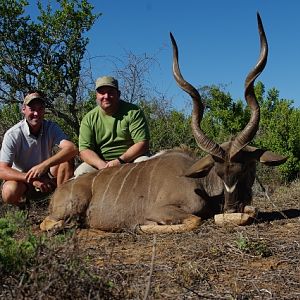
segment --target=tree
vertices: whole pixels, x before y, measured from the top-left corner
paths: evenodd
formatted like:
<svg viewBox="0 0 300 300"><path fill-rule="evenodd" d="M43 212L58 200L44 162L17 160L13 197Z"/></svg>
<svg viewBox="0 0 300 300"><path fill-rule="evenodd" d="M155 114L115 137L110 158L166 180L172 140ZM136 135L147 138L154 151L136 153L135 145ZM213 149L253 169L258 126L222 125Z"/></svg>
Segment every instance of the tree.
<svg viewBox="0 0 300 300"><path fill-rule="evenodd" d="M30 16L25 14L25 8L29 3L24 0L0 0L0 32L1 36L0 45L1 56L0 61L0 100L2 104L15 102L20 103L25 93L36 88L42 91L48 96L46 107L60 120L74 129L78 134L80 121L78 117L77 105L81 100L78 93L80 86L80 76L82 61L88 41L84 35L92 26L98 16L92 13L93 7L85 0L55 0L60 9L53 11L49 3L44 9L40 0L36 3L40 14L35 22L31 20Z"/></svg>
<svg viewBox="0 0 300 300"><path fill-rule="evenodd" d="M6 129L11 127L15 124L21 119L21 113L18 104L15 103L11 105L5 104L7 105L3 105L2 109L0 109L0 118L1 122L0 131L0 146L2 143L2 141L5 131L8 130Z"/></svg>
<svg viewBox="0 0 300 300"><path fill-rule="evenodd" d="M281 177L285 180L292 180L299 174L300 166L300 110L293 107L293 101L279 98L279 91L273 88L268 91L267 96L263 101L261 105L261 114L260 129L255 140L255 144L260 147L282 154L288 158L286 163L278 167Z"/></svg>
<svg viewBox="0 0 300 300"><path fill-rule="evenodd" d="M148 53L136 54L130 51L124 50L124 54L120 57L110 56L105 56L101 57L105 60L105 64L110 64L111 74L117 78L119 82L119 88L121 92L122 99L128 102L133 103L138 103L141 101L155 97L155 93L159 93L153 85L151 78L151 72L155 67L159 67L159 63L157 59L157 55L161 50L156 53Z"/></svg>
<svg viewBox="0 0 300 300"><path fill-rule="evenodd" d="M242 130L247 123L249 116L250 116L249 111L244 105L241 100L234 102L230 94L225 92L223 88L213 85L211 86L206 86L201 88L200 91L205 108L204 116L202 121L201 126L208 137L219 143L225 142Z"/></svg>
<svg viewBox="0 0 300 300"><path fill-rule="evenodd" d="M186 116L183 112L177 110L171 107L169 99L164 98L160 98L156 99L152 99L149 101L144 101L139 103L145 113L149 125L151 137L150 142L150 146L151 152L155 153L161 150L165 149L169 149L180 146L184 145L197 150L198 148L192 133L191 126L191 118Z"/></svg>

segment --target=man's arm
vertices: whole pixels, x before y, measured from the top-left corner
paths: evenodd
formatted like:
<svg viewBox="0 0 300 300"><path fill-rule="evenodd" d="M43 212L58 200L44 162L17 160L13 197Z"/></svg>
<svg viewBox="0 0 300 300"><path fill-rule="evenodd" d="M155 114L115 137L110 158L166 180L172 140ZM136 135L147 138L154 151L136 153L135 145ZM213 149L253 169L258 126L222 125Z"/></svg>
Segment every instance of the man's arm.
<svg viewBox="0 0 300 300"><path fill-rule="evenodd" d="M69 161L75 157L78 153L78 150L74 143L70 141L66 140L62 140L59 145L60 151L59 151L48 159L33 167L28 171L26 175L26 179L28 182L33 178L37 178L48 171L51 167L67 161Z"/></svg>
<svg viewBox="0 0 300 300"><path fill-rule="evenodd" d="M107 166L107 162L101 159L97 154L97 153L90 149L85 149L81 151L80 152L80 158L85 162L90 165L99 170L104 168Z"/></svg>
<svg viewBox="0 0 300 300"><path fill-rule="evenodd" d="M17 170L13 169L11 165L5 162L0 162L0 179L7 181L17 181L26 182L26 173L21 172Z"/></svg>
<svg viewBox="0 0 300 300"><path fill-rule="evenodd" d="M20 182L29 183L43 192L50 192L53 190L53 186L49 186L49 178L47 177L43 177L36 179L32 178L29 182L26 178L26 173L18 171L18 170L12 168L11 165L5 162L0 162L0 179L7 181L15 181Z"/></svg>
<svg viewBox="0 0 300 300"><path fill-rule="evenodd" d="M149 151L149 141L145 140L146 141L141 141L136 143L130 147L127 151L120 156L121 159L126 162L130 162L142 155L143 155Z"/></svg>
<svg viewBox="0 0 300 300"><path fill-rule="evenodd" d="M120 156L120 159L124 161L125 162L130 162L142 155L143 155L149 151L149 141L147 140L143 141L141 141L136 143L130 147L127 151ZM107 163L108 168L109 167L119 165L121 164L118 158Z"/></svg>

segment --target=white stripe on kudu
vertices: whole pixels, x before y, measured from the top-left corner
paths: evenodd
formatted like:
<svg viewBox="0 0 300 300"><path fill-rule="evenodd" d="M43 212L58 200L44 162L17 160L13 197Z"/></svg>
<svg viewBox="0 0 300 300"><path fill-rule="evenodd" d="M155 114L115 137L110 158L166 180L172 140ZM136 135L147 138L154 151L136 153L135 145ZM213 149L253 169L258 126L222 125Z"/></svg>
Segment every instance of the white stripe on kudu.
<svg viewBox="0 0 300 300"><path fill-rule="evenodd" d="M138 163L134 164L132 164L130 169L126 175L123 179L122 183L120 187L114 203L114 205L116 205L118 201L121 194L122 190L125 185L127 179L135 168L138 166ZM127 184L126 188L130 187Z"/></svg>
<svg viewBox="0 0 300 300"><path fill-rule="evenodd" d="M156 160L154 164L152 164L150 172L148 187L147 199L150 199L152 186L153 176L154 178L155 171L160 164L163 156L159 156ZM152 197L155 199L156 199L156 197Z"/></svg>

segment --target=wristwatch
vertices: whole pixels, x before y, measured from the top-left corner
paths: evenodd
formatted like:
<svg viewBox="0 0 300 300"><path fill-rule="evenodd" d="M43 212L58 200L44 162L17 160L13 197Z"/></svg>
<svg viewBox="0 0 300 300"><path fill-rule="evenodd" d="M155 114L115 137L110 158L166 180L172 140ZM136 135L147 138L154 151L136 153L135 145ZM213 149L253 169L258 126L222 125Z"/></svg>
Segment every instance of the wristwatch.
<svg viewBox="0 0 300 300"><path fill-rule="evenodd" d="M126 162L124 160L119 157L117 158L121 165L122 164L126 164Z"/></svg>

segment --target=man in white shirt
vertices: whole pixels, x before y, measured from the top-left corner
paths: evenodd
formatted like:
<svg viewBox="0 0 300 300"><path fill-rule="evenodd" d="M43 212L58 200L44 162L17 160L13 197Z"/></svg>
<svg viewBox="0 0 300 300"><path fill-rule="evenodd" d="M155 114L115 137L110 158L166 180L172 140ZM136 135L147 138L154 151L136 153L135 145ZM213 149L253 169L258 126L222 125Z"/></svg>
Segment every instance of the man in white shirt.
<svg viewBox="0 0 300 300"><path fill-rule="evenodd" d="M2 200L6 203L17 205L22 205L25 199L30 197L41 196L52 192L57 187L73 176L74 168L73 163L73 159L78 153L77 147L69 139L56 123L44 119L45 111L45 100L43 94L35 91L27 94L22 107L22 112L24 115L24 119L15 125L6 132L3 139L0 155L0 178L4 181L2 185ZM58 147L60 150L53 154L54 147Z"/></svg>

